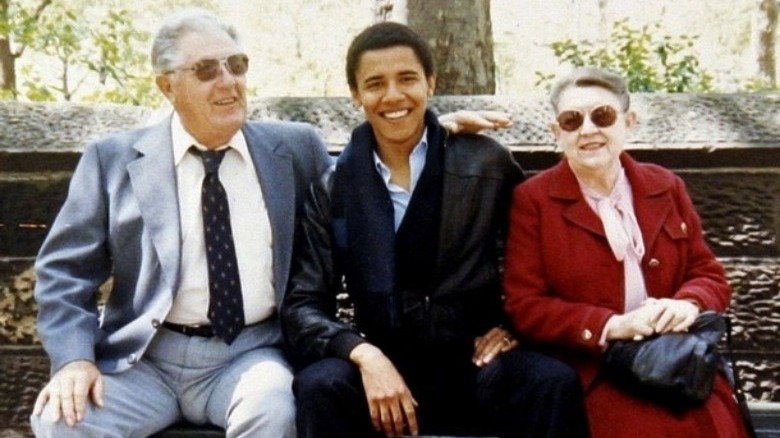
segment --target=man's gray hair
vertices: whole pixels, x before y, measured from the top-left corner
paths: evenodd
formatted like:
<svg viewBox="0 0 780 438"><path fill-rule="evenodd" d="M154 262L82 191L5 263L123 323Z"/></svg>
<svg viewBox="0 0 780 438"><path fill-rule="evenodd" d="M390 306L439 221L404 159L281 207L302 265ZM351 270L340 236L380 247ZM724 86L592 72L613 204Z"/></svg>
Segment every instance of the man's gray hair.
<svg viewBox="0 0 780 438"><path fill-rule="evenodd" d="M622 106L622 111L628 111L630 106L630 98L627 85L625 79L621 76L611 71L604 69L592 67L580 67L563 76L557 80L551 88L550 97L550 101L556 113L559 109L558 106L561 95L565 90L571 87L587 87L594 86L603 88L611 92L617 96Z"/></svg>
<svg viewBox="0 0 780 438"><path fill-rule="evenodd" d="M180 37L190 32L217 31L225 31L235 42L240 44L238 33L234 27L224 22L211 12L204 9L194 8L189 8L173 14L166 18L157 33L153 42L151 52L151 64L154 72L158 74L170 71L184 62L183 57L177 45Z"/></svg>

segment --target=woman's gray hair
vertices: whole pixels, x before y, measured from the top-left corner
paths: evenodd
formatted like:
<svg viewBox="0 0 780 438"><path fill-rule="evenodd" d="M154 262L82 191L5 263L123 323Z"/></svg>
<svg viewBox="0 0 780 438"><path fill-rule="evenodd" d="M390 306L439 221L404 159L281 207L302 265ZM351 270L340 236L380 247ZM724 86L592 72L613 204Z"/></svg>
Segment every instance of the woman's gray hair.
<svg viewBox="0 0 780 438"><path fill-rule="evenodd" d="M183 56L179 50L177 44L181 36L189 32L222 31L226 32L235 42L240 44L238 33L234 27L224 22L211 12L204 9L190 8L178 12L171 15L163 22L154 39L151 50L151 64L154 72L158 74L167 72L183 63Z"/></svg>
<svg viewBox="0 0 780 438"><path fill-rule="evenodd" d="M560 99L562 93L567 89L574 86L579 87L587 87L594 86L603 88L611 92L617 96L622 106L622 111L628 111L630 106L630 98L627 85L625 79L621 76L611 71L599 68L591 67L580 67L565 75L558 79L551 88L550 97L550 102L557 113L559 109L558 106Z"/></svg>

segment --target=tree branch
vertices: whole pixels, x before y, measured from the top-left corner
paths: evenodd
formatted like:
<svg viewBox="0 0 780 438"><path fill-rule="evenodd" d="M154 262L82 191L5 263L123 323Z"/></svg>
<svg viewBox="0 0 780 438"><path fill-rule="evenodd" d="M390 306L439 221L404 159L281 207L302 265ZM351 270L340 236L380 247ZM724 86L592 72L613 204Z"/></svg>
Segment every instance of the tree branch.
<svg viewBox="0 0 780 438"><path fill-rule="evenodd" d="M39 21L41 16L46 8L51 4L53 0L42 0L36 9L34 14L31 17L30 21L36 23ZM17 52L11 54L14 58L18 58L22 56L27 46L26 44L21 44Z"/></svg>

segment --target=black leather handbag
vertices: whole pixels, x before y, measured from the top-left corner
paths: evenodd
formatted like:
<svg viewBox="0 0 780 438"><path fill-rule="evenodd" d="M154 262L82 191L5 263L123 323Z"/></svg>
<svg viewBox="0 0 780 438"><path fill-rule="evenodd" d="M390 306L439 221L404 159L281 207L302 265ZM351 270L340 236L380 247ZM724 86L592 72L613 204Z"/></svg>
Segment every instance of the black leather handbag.
<svg viewBox="0 0 780 438"><path fill-rule="evenodd" d="M680 409L702 403L711 393L715 376L721 363L721 359L717 346L728 327L726 317L713 311L707 311L700 314L686 333L669 333L652 337L639 341L615 341L607 352L603 371L606 378L639 397L654 400L673 409Z"/></svg>

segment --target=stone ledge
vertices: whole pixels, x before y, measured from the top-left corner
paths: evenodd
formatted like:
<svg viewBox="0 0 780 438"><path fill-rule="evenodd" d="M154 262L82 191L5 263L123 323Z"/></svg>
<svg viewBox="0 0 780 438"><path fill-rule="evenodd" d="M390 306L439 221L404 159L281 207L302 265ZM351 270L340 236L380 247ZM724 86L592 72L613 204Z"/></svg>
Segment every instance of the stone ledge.
<svg viewBox="0 0 780 438"><path fill-rule="evenodd" d="M640 149L654 149L662 145L681 145L711 152L724 147L734 149L745 145L779 147L780 115L776 110L780 103L780 92L767 93L697 94L638 93L632 96L632 105L639 115L640 122L630 141ZM105 104L51 103L27 103L3 101L0 105L0 152L24 152L79 151L86 142L94 140L107 133L144 125L163 117L167 111L139 107ZM491 134L508 147L521 146L550 151L554 144L548 129L551 112L546 96L541 93L522 93L512 96L436 96L430 100L431 107L440 113L466 109L480 109L504 111L512 115L515 122L511 128ZM345 145L352 128L363 120L361 112L352 106L348 97L286 97L282 98L256 98L249 101L251 119L293 120L311 123L319 129L325 141L335 147Z"/></svg>

